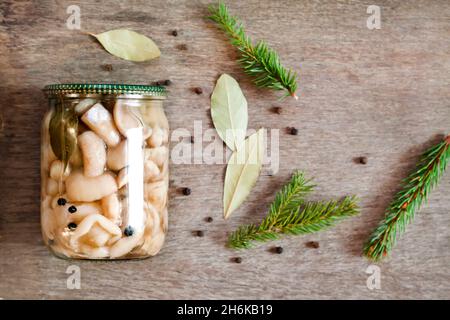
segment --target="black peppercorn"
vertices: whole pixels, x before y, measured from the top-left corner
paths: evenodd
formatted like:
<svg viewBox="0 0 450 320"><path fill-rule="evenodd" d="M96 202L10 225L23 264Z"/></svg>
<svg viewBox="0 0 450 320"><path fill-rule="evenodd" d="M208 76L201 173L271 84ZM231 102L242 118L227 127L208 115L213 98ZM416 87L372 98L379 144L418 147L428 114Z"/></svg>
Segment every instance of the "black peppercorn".
<svg viewBox="0 0 450 320"><path fill-rule="evenodd" d="M282 113L282 108L280 107L273 107L272 110L273 113L280 114Z"/></svg>
<svg viewBox="0 0 450 320"><path fill-rule="evenodd" d="M284 253L283 252L283 248L280 246L278 246L274 248L273 251L274 252L278 254Z"/></svg>
<svg viewBox="0 0 450 320"><path fill-rule="evenodd" d="M193 143L195 142L194 137L195 136L191 136L190 138L190 142Z"/></svg>
<svg viewBox="0 0 450 320"><path fill-rule="evenodd" d="M316 249L320 247L319 242L315 241L310 241L305 244L307 246L305 247Z"/></svg>
<svg viewBox="0 0 450 320"><path fill-rule="evenodd" d="M104 64L101 66L104 71L113 71L113 66L110 64Z"/></svg>
<svg viewBox="0 0 450 320"><path fill-rule="evenodd" d="M77 209L76 207L72 205L72 206L69 207L68 210L70 213L74 213L78 210Z"/></svg>
<svg viewBox="0 0 450 320"><path fill-rule="evenodd" d="M124 235L128 237L133 235L134 231L133 227L129 226L127 226L124 230Z"/></svg>
<svg viewBox="0 0 450 320"><path fill-rule="evenodd" d="M172 84L172 81L168 79L166 80L160 80L155 82L154 84L157 86L168 86Z"/></svg>
<svg viewBox="0 0 450 320"><path fill-rule="evenodd" d="M368 163L368 158L364 156L360 156L362 157L357 157L355 160L356 163L365 165L366 164Z"/></svg>
<svg viewBox="0 0 450 320"><path fill-rule="evenodd" d="M298 129L297 129L294 127L288 127L287 130L289 134L293 135L297 135L298 133Z"/></svg>
<svg viewBox="0 0 450 320"><path fill-rule="evenodd" d="M178 36L178 31L177 30L173 30L171 33L174 37Z"/></svg>
<svg viewBox="0 0 450 320"><path fill-rule="evenodd" d="M203 93L203 91L201 87L195 87L193 90L195 93L199 95Z"/></svg>
<svg viewBox="0 0 450 320"><path fill-rule="evenodd" d="M191 189L187 187L185 187L184 189L183 187L182 193L186 196L190 195L191 193Z"/></svg>
<svg viewBox="0 0 450 320"><path fill-rule="evenodd" d="M60 198L57 200L57 204L60 206L64 206L67 202L67 200L63 198Z"/></svg>
<svg viewBox="0 0 450 320"><path fill-rule="evenodd" d="M71 230L73 230L77 228L77 224L76 224L72 222L73 223L69 223L67 227Z"/></svg>
<svg viewBox="0 0 450 320"><path fill-rule="evenodd" d="M235 257L230 260L232 261L239 264L242 262L242 258L240 257Z"/></svg>
<svg viewBox="0 0 450 320"><path fill-rule="evenodd" d="M212 217L207 217L206 219L205 217L205 221L210 223L214 220L213 219Z"/></svg>
<svg viewBox="0 0 450 320"><path fill-rule="evenodd" d="M204 235L204 231L198 230L194 232L195 235L199 237L203 237Z"/></svg>

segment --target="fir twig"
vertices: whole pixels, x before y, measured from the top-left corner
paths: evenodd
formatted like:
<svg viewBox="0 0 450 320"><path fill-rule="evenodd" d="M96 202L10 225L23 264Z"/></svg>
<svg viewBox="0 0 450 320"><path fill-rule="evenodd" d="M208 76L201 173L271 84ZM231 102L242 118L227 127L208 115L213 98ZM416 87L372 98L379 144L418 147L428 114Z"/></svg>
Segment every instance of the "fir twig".
<svg viewBox="0 0 450 320"><path fill-rule="evenodd" d="M413 219L416 212L426 200L431 190L437 183L445 170L450 157L450 136L447 136L444 140L426 151L421 157L415 171L407 178L403 182L403 186L387 209L384 219L375 230L366 244L364 248L364 254L370 259L374 261L378 261L389 254L395 244L398 237L404 232L406 227Z"/></svg>
<svg viewBox="0 0 450 320"><path fill-rule="evenodd" d="M314 186L304 178L304 174L297 170L293 175L290 182L279 191L270 207L269 213L260 225L251 224L242 226L230 235L228 245L233 248L248 248L252 246L252 242L256 241L263 242L277 239L283 234L297 235L316 232L333 225L344 218L358 214L357 199L353 196L345 198L341 201L306 202L305 197L313 190Z"/></svg>
<svg viewBox="0 0 450 320"><path fill-rule="evenodd" d="M211 5L209 8L211 15L209 18L219 24L219 25L229 37L232 43L238 50L241 56L239 62L246 73L256 78L253 82L259 87L265 87L277 90L287 90L286 96L291 96L297 99L296 93L297 87L297 74L291 70L283 67L281 63L278 55L273 49L269 47L265 41L260 41L255 45L245 33L243 25L239 22L237 18L230 15L227 7L222 1L216 6Z"/></svg>

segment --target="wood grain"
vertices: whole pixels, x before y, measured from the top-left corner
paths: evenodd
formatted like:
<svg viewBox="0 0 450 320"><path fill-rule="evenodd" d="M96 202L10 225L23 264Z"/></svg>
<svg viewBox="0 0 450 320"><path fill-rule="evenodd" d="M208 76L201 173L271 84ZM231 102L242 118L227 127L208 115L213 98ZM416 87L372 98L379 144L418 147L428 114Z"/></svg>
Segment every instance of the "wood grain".
<svg viewBox="0 0 450 320"><path fill-rule="evenodd" d="M4 1L0 3L0 219L0 298L88 299L201 298L347 299L450 298L450 214L450 174L445 177L395 248L392 258L381 264L381 290L369 290L366 286L368 261L360 256L363 243L382 216L400 181L414 165L419 154L435 140L437 135L449 132L450 90L450 2L446 0L391 1L379 0L375 3L381 6L382 26L379 31L366 28L367 6L374 3L362 0L348 1L228 1L232 11L244 18L249 34L256 39L266 39L280 54L284 63L300 73L300 100L278 101L274 92L256 89L235 63L236 54L220 31L204 18L208 1ZM209 111L209 96L218 76L226 72L238 79L249 103L249 128L280 128L280 171L274 176L263 173L247 202L226 223L222 218L223 165L171 165L170 229L166 244L160 255L148 260L111 262L67 261L52 257L42 243L39 225L39 172L40 120L48 105L41 91L45 84L69 82L112 82L145 83L163 79L172 79L166 110L172 128L186 128L192 132L194 120L202 120L204 130L212 127ZM259 221L263 217L274 194L296 168L306 170L319 186L313 198L323 199L355 193L361 198L362 214L325 232L302 237L289 237L275 243L285 249L281 256L268 252L274 243L237 253L225 247L226 236L240 224ZM72 4L80 5L82 30L96 33L117 28L129 28L152 37L162 51L161 59L141 64L131 63L110 56L93 38L66 28L66 7ZM67 290L65 270L70 265L81 266L81 290ZM283 129L289 125L298 128L299 136L287 135ZM193 190L190 196L183 196L177 189L187 186ZM320 249L307 248L305 242L318 240ZM352 160L361 155L368 157L366 166ZM193 237L193 230L205 230L205 237ZM203 95L193 94L192 87L202 87ZM235 256L242 256L242 264L229 262ZM276 106L283 108L280 116L270 111ZM211 224L203 220L208 216L215 218ZM175 28L179 36L170 35ZM110 63L114 69L103 68Z"/></svg>

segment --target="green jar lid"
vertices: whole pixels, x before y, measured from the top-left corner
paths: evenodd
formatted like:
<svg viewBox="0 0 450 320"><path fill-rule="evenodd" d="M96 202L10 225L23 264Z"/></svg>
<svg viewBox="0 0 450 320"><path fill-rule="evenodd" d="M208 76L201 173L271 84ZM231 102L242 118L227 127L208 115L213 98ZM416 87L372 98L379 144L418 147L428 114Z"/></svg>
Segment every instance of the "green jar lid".
<svg viewBox="0 0 450 320"><path fill-rule="evenodd" d="M165 96L168 94L164 86L143 85L115 84L83 84L72 83L68 84L54 84L48 85L44 87L44 92L49 95L64 94L133 94L149 96Z"/></svg>

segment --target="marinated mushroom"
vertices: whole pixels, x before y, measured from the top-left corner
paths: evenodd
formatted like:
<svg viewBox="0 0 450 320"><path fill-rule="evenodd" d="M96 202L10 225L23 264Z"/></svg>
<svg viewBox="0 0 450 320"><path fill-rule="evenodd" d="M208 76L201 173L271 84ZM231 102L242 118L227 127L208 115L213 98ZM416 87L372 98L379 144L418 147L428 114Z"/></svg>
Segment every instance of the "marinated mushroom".
<svg viewBox="0 0 450 320"><path fill-rule="evenodd" d="M162 167L165 161L166 162L167 161L168 153L168 148L164 146L162 146L155 148L151 148L145 149L145 161L150 160L154 162L157 166Z"/></svg>
<svg viewBox="0 0 450 320"><path fill-rule="evenodd" d="M116 171L118 171L127 166L128 159L127 150L127 142L128 141L124 140L123 141L119 143L116 147L112 148L108 148L107 155L107 165L109 169Z"/></svg>
<svg viewBox="0 0 450 320"><path fill-rule="evenodd" d="M81 100L74 108L75 114L82 115L94 105L96 104L97 100L95 99L89 98L88 98Z"/></svg>
<svg viewBox="0 0 450 320"><path fill-rule="evenodd" d="M97 134L92 131L87 131L78 136L78 143L82 153L84 168L84 175L88 177L95 177L100 175L104 173L105 166L106 162L106 152L105 145L103 141Z"/></svg>
<svg viewBox="0 0 450 320"><path fill-rule="evenodd" d="M119 189L120 189L127 184L128 184L128 168L126 167L120 170L116 178L117 185Z"/></svg>
<svg viewBox="0 0 450 320"><path fill-rule="evenodd" d="M164 131L159 126L155 126L152 131L152 132L151 136L147 139L147 142L151 148L154 148L159 147L163 144L164 140Z"/></svg>
<svg viewBox="0 0 450 320"><path fill-rule="evenodd" d="M168 120L165 116L163 108L160 101L152 101L148 100L150 101L146 101L147 106L145 108L141 108L141 114L143 119L149 126L154 127L159 126L160 128L167 129L169 128Z"/></svg>
<svg viewBox="0 0 450 320"><path fill-rule="evenodd" d="M167 223L167 219L163 215L162 220L157 211L151 204L146 205L147 219L147 223L144 234L144 242L138 252L152 256L158 253L161 249L163 245L165 237L165 230L161 226Z"/></svg>
<svg viewBox="0 0 450 320"><path fill-rule="evenodd" d="M167 197L167 182L163 180L157 182L149 183L145 184L144 188L145 198L148 201L159 211L163 209L166 205Z"/></svg>
<svg viewBox="0 0 450 320"><path fill-rule="evenodd" d="M132 250L139 245L139 243L143 241L142 234L143 236L143 232L137 232L132 235L127 237L123 237L114 244L110 249L110 257L112 258L116 258L124 256Z"/></svg>
<svg viewBox="0 0 450 320"><path fill-rule="evenodd" d="M141 249L143 252L151 256L153 256L157 254L161 249L164 243L165 239L165 235L163 232L159 232L155 237L145 237L145 241Z"/></svg>
<svg viewBox="0 0 450 320"><path fill-rule="evenodd" d="M134 128L142 127L143 129L142 136L144 140L148 138L152 133L152 129L145 125L142 119L138 108L127 105L125 101L118 99L115 105L113 110L114 118L115 123L121 134L126 137L129 135L128 130Z"/></svg>
<svg viewBox="0 0 450 320"><path fill-rule="evenodd" d="M110 254L109 252L109 248L107 247L94 247L87 245L82 245L84 244L80 245L78 251L80 252L86 256L92 259L97 259L108 258Z"/></svg>
<svg viewBox="0 0 450 320"><path fill-rule="evenodd" d="M144 163L144 181L151 181L155 180L162 175L159 168L153 161L148 159Z"/></svg>
<svg viewBox="0 0 450 320"><path fill-rule="evenodd" d="M101 204L103 212L103 215L109 219L114 223L118 225L122 224L121 223L121 215L120 217L121 208L117 193L113 193L101 199Z"/></svg>
<svg viewBox="0 0 450 320"><path fill-rule="evenodd" d="M151 203L147 202L146 201L145 208L144 206L147 217L145 230L146 236L152 237L157 231L158 233L158 229L160 226L160 218L159 214L157 210Z"/></svg>
<svg viewBox="0 0 450 320"><path fill-rule="evenodd" d="M59 193L63 193L65 190L64 184L63 183L50 178L46 180L48 181L47 182L46 191L48 195L53 196L57 195Z"/></svg>
<svg viewBox="0 0 450 320"><path fill-rule="evenodd" d="M80 239L81 242L89 245L95 247L100 247L104 246L108 242L111 237L111 234L103 228L98 225L93 225L89 232Z"/></svg>
<svg viewBox="0 0 450 320"><path fill-rule="evenodd" d="M112 117L108 110L103 107L100 103L97 103L89 109L86 113L84 113L81 119L87 126L104 140L108 147L113 147L120 143L120 135L116 128Z"/></svg>
<svg viewBox="0 0 450 320"><path fill-rule="evenodd" d="M90 202L98 200L113 193L117 192L117 185L115 179L111 173L105 173L96 177L88 177L84 176L81 170L75 170L66 180L66 185L67 195L69 200L75 202Z"/></svg>
<svg viewBox="0 0 450 320"><path fill-rule="evenodd" d="M98 225L110 234L117 236L121 234L120 228L113 223L107 218L100 214L94 214L88 216L82 220L75 230L71 235L70 240L71 245L76 245L76 243L80 238L89 233L91 229L94 225Z"/></svg>

